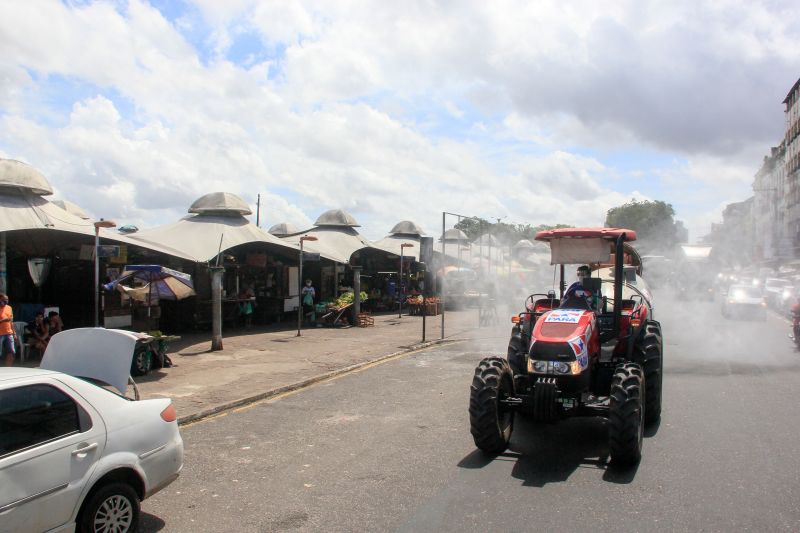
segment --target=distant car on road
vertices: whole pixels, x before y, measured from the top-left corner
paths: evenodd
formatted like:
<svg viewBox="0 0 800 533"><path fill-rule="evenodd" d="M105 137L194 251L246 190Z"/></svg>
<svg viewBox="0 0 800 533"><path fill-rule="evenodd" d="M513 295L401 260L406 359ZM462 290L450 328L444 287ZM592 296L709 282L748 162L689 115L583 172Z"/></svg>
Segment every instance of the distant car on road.
<svg viewBox="0 0 800 533"><path fill-rule="evenodd" d="M722 303L722 315L726 318L754 318L760 320L766 320L766 311L767 305L765 301L760 288L747 284L739 284L731 286Z"/></svg>
<svg viewBox="0 0 800 533"><path fill-rule="evenodd" d="M0 532L132 532L138 528L140 501L154 494L177 478L183 465L183 443L178 429L176 412L170 399L131 400L123 396L127 388L133 350L138 337L129 332L99 328L82 328L62 332L53 336L43 357L41 368L0 368Z"/></svg>
<svg viewBox="0 0 800 533"><path fill-rule="evenodd" d="M766 278L764 286L764 296L768 304L775 309L779 309L782 305L784 298L788 298L791 296L786 292L795 290L793 284L788 280L777 278Z"/></svg>

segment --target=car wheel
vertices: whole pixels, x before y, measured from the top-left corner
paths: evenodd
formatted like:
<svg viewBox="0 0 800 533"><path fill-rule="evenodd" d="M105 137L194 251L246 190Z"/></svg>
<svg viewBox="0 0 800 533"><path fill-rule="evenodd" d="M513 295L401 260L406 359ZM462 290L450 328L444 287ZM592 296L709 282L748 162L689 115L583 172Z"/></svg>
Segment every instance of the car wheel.
<svg viewBox="0 0 800 533"><path fill-rule="evenodd" d="M78 532L83 533L133 533L138 531L140 508L140 504L137 494L130 485L123 483L109 483L93 493L80 513L78 523Z"/></svg>

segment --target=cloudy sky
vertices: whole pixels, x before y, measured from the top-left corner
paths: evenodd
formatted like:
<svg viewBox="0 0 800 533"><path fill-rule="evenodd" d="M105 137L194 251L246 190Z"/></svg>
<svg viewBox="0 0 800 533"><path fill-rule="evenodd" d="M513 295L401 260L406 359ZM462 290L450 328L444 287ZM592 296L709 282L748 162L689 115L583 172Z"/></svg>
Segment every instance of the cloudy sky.
<svg viewBox="0 0 800 533"><path fill-rule="evenodd" d="M800 75L800 12L793 1L512 1L409 0L405 1L202 0L102 1L0 0L0 156L29 162L45 174L60 197L75 202L92 215L147 227L177 220L197 197L212 191L233 191L252 205L262 195L261 226L287 221L306 227L328 208L344 208L357 218L366 237L380 238L400 219L415 219L430 235L440 231L442 210L516 223L602 225L607 209L636 197L670 201L696 238L707 232L725 204L746 198L764 154L782 139L784 123L782 100Z"/></svg>

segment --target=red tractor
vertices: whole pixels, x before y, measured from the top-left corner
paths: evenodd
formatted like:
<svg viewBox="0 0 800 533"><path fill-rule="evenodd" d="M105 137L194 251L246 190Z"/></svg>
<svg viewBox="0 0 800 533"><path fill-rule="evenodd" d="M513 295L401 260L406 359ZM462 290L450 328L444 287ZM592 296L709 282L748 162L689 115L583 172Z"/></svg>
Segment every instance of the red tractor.
<svg viewBox="0 0 800 533"><path fill-rule="evenodd" d="M555 293L530 295L525 303L525 310L515 317L507 358L487 357L477 365L472 383L469 409L471 430L476 446L488 454L502 453L508 446L516 413L524 414L539 422L554 422L572 416L599 416L607 419L610 457L617 464L635 464L641 457L644 426L659 421L661 410L662 369L662 337L660 324L654 320L650 294L641 278L641 259L628 242L636 240L635 231L615 228L565 228L539 232L535 239L550 243L552 264L561 266L561 298L556 298ZM590 274L582 281L581 297L565 297L564 264L588 265Z"/></svg>

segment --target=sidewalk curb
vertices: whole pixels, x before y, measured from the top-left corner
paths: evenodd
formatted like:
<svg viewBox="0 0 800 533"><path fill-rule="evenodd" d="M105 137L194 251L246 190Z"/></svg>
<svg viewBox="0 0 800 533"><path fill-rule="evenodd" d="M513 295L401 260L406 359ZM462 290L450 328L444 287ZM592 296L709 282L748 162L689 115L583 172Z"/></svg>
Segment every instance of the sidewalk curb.
<svg viewBox="0 0 800 533"><path fill-rule="evenodd" d="M378 363L418 351L432 346L454 344L462 339L438 339L421 343L413 344L402 350L381 356L345 367L327 372L304 380L265 391L257 394L231 401L178 418L178 425L181 426L208 418L230 410L286 393L298 390L319 382L341 375Z"/></svg>

